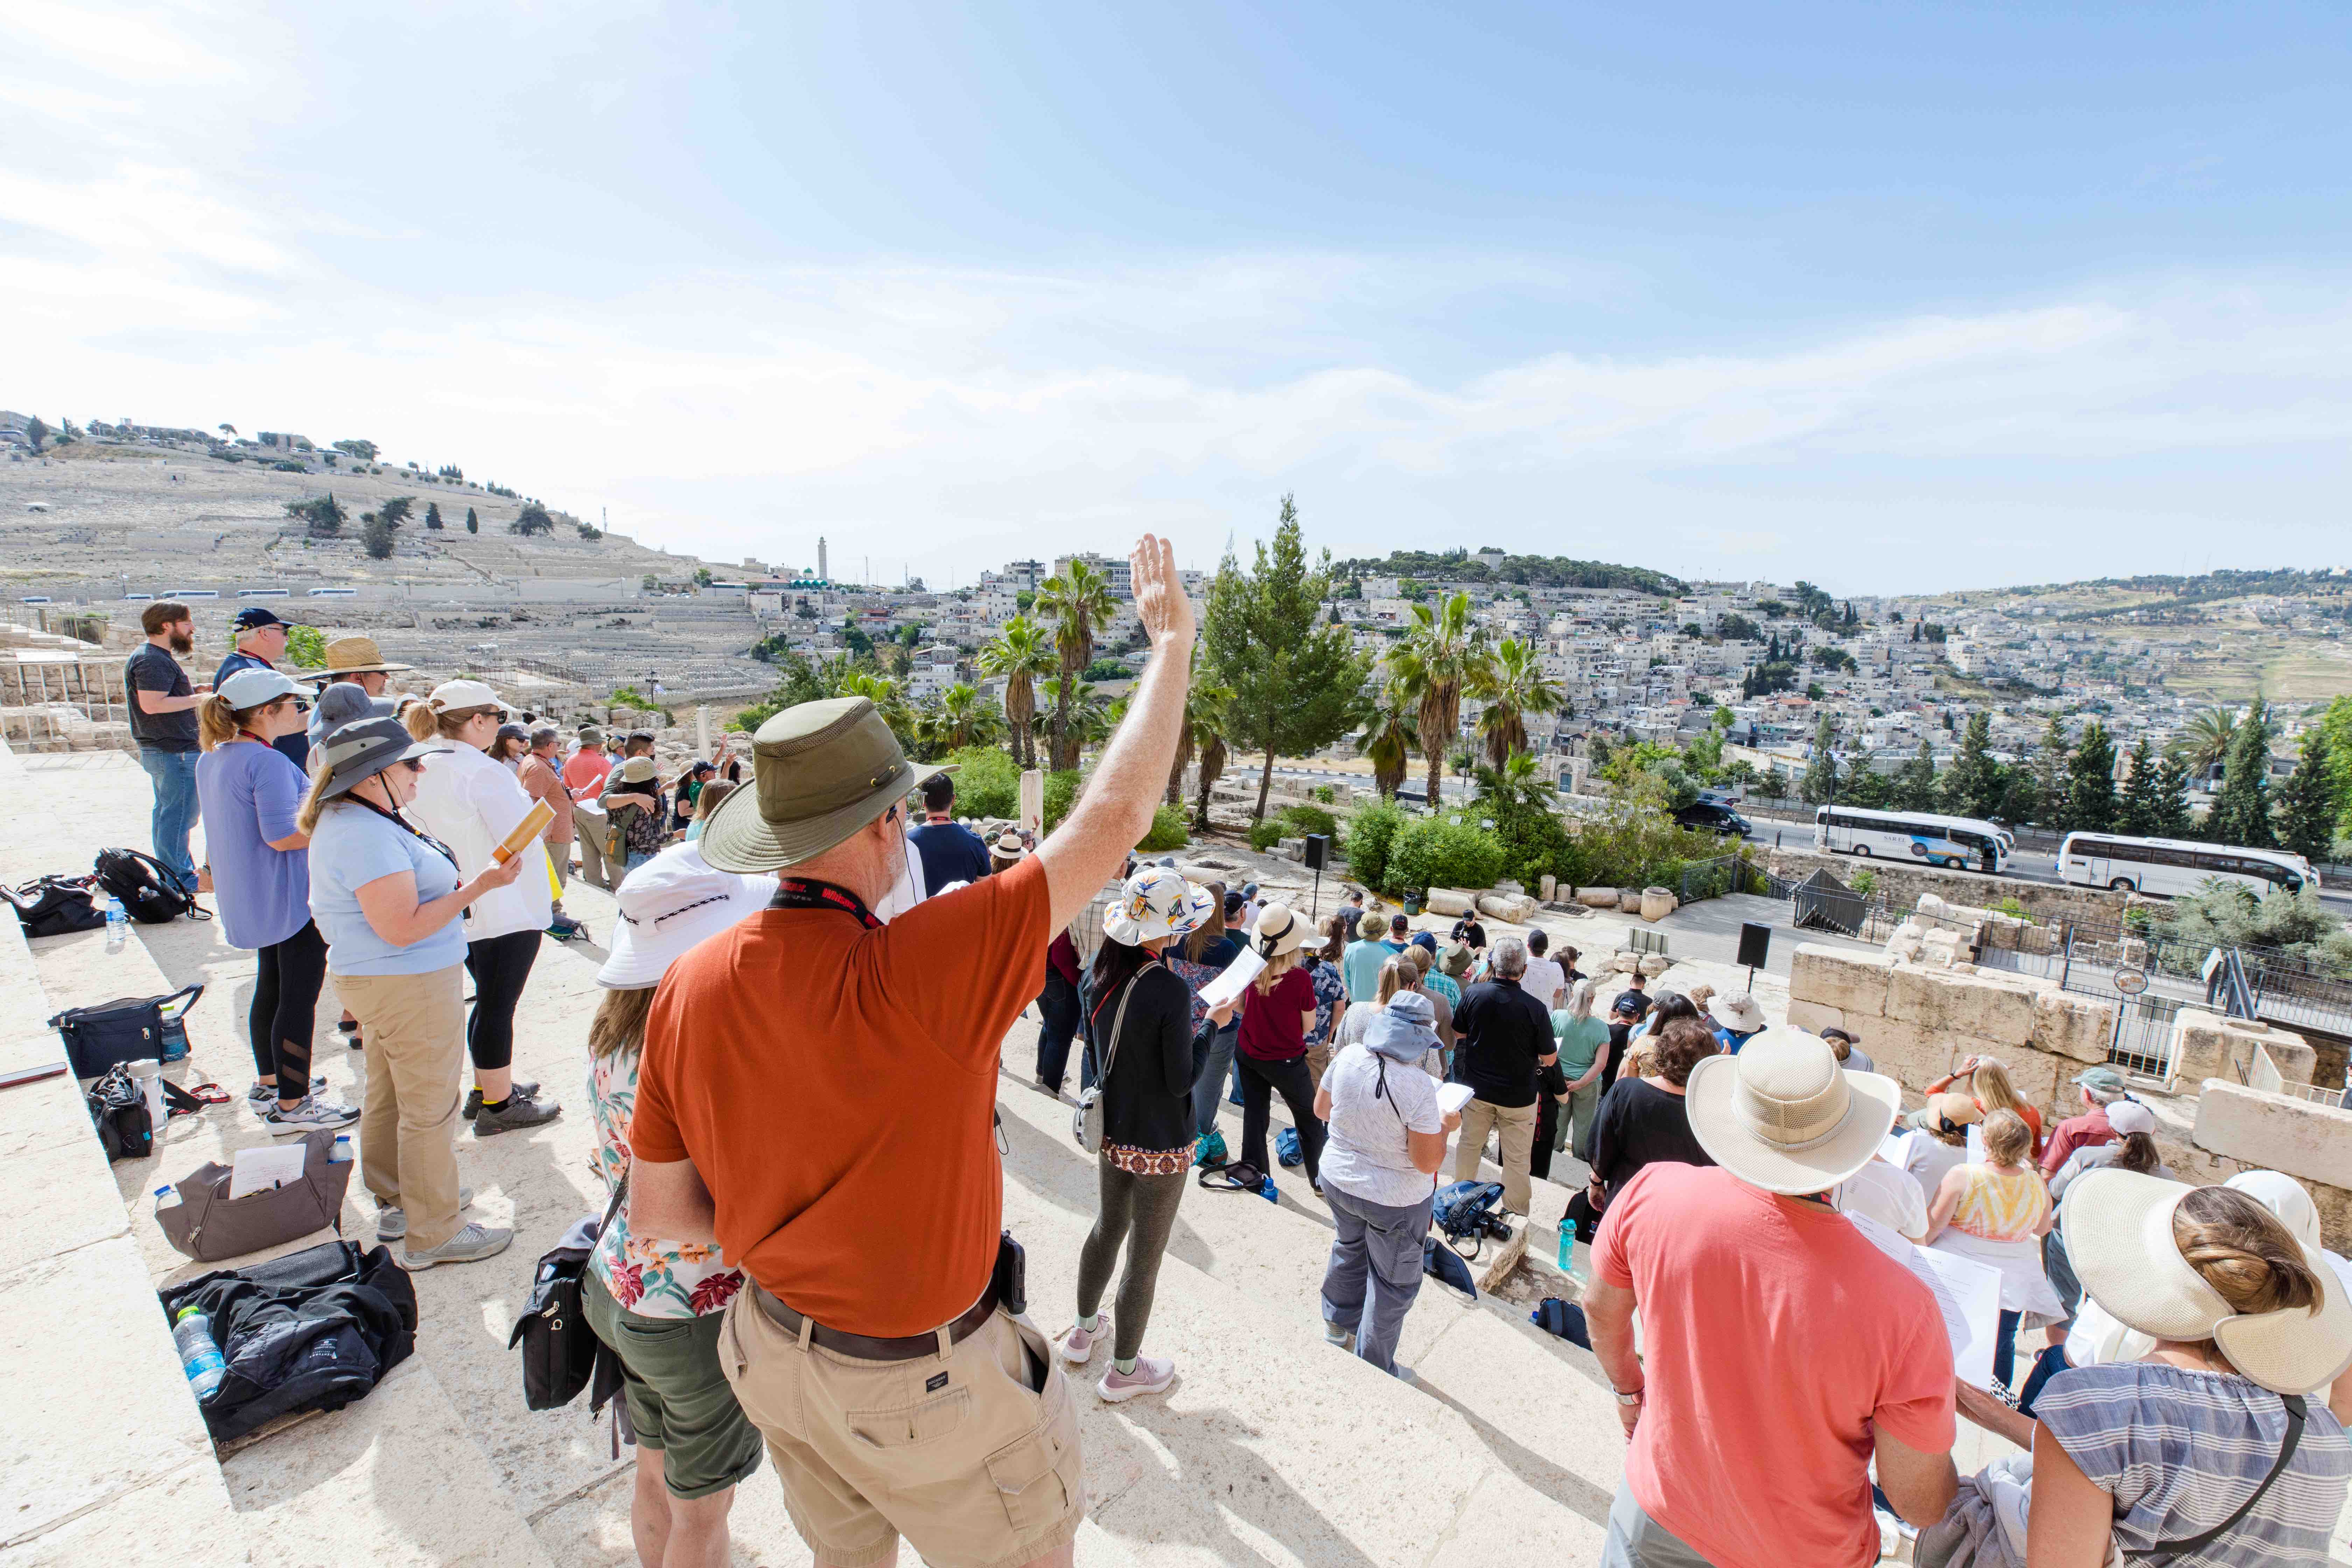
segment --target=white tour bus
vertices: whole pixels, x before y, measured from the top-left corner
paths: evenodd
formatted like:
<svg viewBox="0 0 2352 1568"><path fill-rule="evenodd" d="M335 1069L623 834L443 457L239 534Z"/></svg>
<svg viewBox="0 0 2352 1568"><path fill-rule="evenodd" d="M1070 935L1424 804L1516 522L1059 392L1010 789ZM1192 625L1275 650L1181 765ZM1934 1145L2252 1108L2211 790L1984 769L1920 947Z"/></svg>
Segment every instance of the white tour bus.
<svg viewBox="0 0 2352 1568"><path fill-rule="evenodd" d="M175 589L162 596L167 600L184 602L217 600L220 596L218 590L200 589Z"/></svg>
<svg viewBox="0 0 2352 1568"><path fill-rule="evenodd" d="M257 587L236 590L236 595L239 599L286 598L290 596L290 590L283 587Z"/></svg>
<svg viewBox="0 0 2352 1568"><path fill-rule="evenodd" d="M1816 847L1822 851L1920 861L1944 867L1997 874L2004 869L2014 848L2014 837L1990 821L1924 813L1879 811L1833 805L1816 810Z"/></svg>
<svg viewBox="0 0 2352 1568"><path fill-rule="evenodd" d="M355 588L348 586L327 586L310 588L307 592L308 597L320 598L324 597L345 598L355 596L357 592Z"/></svg>
<svg viewBox="0 0 2352 1568"><path fill-rule="evenodd" d="M2252 848L2189 841L2077 832L2068 834L2060 849L2059 868L2063 879L2069 883L2170 897L2194 893L2210 879L2243 886L2258 895L2281 887L2291 892L2320 885L2320 877L2305 858L2290 851Z"/></svg>

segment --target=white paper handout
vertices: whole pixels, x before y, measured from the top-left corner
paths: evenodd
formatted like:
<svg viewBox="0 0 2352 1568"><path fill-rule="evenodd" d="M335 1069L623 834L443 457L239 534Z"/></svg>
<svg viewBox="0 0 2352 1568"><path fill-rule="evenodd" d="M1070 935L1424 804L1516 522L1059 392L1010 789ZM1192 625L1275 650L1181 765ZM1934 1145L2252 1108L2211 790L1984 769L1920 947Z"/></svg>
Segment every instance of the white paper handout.
<svg viewBox="0 0 2352 1568"><path fill-rule="evenodd" d="M1241 994L1265 969L1266 961L1252 948L1246 948L1216 976L1200 988L1199 998L1205 1007L1213 1009L1237 999Z"/></svg>
<svg viewBox="0 0 2352 1568"><path fill-rule="evenodd" d="M1464 1109L1475 1093L1472 1087L1464 1083L1447 1082L1438 1086L1435 1095L1437 1104L1442 1115L1454 1113Z"/></svg>
<svg viewBox="0 0 2352 1568"><path fill-rule="evenodd" d="M302 1180L308 1144L301 1140L292 1143L249 1147L235 1152L228 1198L236 1199Z"/></svg>
<svg viewBox="0 0 2352 1568"><path fill-rule="evenodd" d="M1998 1268L1933 1247L1917 1247L1884 1225L1861 1215L1847 1215L1849 1221L1876 1246L1907 1268L1930 1289L1941 1314L1952 1348L1957 1377L1979 1388L1993 1387L1992 1365L1999 1325L2002 1277Z"/></svg>

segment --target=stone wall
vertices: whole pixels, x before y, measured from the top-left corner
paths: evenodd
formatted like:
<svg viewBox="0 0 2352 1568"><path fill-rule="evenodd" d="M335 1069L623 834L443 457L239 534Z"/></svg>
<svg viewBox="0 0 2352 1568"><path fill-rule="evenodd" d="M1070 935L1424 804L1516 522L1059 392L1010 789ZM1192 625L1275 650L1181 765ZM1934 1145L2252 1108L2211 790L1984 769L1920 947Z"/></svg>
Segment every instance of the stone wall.
<svg viewBox="0 0 2352 1568"><path fill-rule="evenodd" d="M2074 920L2117 925L2129 903L2147 901L2106 890L1947 870L1875 858L1866 858L1785 847L1765 850L1767 868L1775 875L1797 882L1824 868L1849 886L1856 870L1870 869L1876 880L1876 893L1895 909L1910 909L1923 894L1934 894L1955 905L1989 906L2012 899L2037 922Z"/></svg>

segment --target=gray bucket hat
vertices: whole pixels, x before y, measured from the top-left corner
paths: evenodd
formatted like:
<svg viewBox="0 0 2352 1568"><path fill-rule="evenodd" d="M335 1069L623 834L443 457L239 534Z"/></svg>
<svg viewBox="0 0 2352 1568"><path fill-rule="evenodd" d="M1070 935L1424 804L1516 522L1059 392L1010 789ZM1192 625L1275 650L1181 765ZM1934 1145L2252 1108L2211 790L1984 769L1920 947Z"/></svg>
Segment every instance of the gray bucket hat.
<svg viewBox="0 0 2352 1568"><path fill-rule="evenodd" d="M1363 1044L1373 1053L1404 1063L1419 1063L1429 1050L1437 1048L1442 1045L1435 1032L1433 1006L1428 997L1416 991L1399 991L1385 1006L1373 1014L1363 1036Z"/></svg>
<svg viewBox="0 0 2352 1568"><path fill-rule="evenodd" d="M394 705L389 699L370 697L357 683L340 682L320 689L313 705L320 716L321 733L328 734L343 725L362 719L392 717Z"/></svg>
<svg viewBox="0 0 2352 1568"><path fill-rule="evenodd" d="M398 720L383 717L356 720L329 732L319 752L326 781L319 795L321 800L335 798L348 793L352 787L398 762L446 750L442 744L415 742Z"/></svg>
<svg viewBox="0 0 2352 1568"><path fill-rule="evenodd" d="M747 874L792 867L845 841L932 776L954 771L954 764L911 764L895 735L869 699L852 696L803 703L778 713L761 725L753 739L752 787L736 790L707 818L699 843L705 862L718 869Z"/></svg>

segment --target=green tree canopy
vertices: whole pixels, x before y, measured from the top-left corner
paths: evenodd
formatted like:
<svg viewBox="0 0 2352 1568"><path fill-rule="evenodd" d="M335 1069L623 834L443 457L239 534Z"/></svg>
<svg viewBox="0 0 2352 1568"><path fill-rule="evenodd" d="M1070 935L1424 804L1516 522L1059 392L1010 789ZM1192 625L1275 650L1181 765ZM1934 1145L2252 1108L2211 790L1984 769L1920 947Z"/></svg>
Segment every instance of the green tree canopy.
<svg viewBox="0 0 2352 1568"><path fill-rule="evenodd" d="M2297 767L2279 792L2277 830L2280 847L2302 855L2316 864L2327 860L2335 839L2337 819L2335 794L2336 778L2332 750L2326 731L2315 728L2305 734Z"/></svg>
<svg viewBox="0 0 2352 1568"><path fill-rule="evenodd" d="M2217 796L2210 823L2211 837L2215 842L2250 847L2271 847L2275 844L2268 783L2271 727L2267 708L2258 696L2231 734L2221 788Z"/></svg>
<svg viewBox="0 0 2352 1568"><path fill-rule="evenodd" d="M1990 817L2000 811L2006 783L2003 767L1990 752L1989 715L1981 709L1969 713L1954 762L1941 780L1939 791L1945 810L1954 815Z"/></svg>
<svg viewBox="0 0 2352 1568"><path fill-rule="evenodd" d="M2063 825L2067 830L2106 831L2114 826L2116 806L2114 781L2116 752L2111 736L2097 719L2087 723L2068 763L2066 804Z"/></svg>

